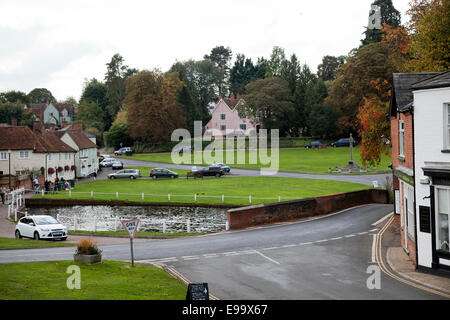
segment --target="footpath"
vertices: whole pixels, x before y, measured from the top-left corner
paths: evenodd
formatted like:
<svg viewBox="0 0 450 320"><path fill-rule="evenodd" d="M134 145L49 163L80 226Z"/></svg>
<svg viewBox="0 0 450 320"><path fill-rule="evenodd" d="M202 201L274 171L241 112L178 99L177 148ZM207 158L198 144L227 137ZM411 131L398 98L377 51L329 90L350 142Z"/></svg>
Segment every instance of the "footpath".
<svg viewBox="0 0 450 320"><path fill-rule="evenodd" d="M382 244L387 263L392 272L397 275L406 280L425 287L444 293L444 296L450 298L450 272L444 272L438 275L431 274L419 271L417 271L415 265L406 252L401 246L401 234L399 228L392 223L386 230L383 235Z"/></svg>

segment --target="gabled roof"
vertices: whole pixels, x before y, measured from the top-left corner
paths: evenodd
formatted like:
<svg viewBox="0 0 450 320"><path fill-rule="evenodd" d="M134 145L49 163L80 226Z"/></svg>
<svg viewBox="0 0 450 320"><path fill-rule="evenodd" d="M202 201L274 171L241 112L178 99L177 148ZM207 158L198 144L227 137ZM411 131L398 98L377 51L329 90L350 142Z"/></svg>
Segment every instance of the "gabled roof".
<svg viewBox="0 0 450 320"><path fill-rule="evenodd" d="M424 72L420 73L393 73L393 84L391 100L390 109L390 115L395 116L397 112L403 112L407 111L413 101L413 96L411 88L413 84L418 82L440 74L442 74L438 72Z"/></svg>
<svg viewBox="0 0 450 320"><path fill-rule="evenodd" d="M233 110L239 102L242 99L238 98L230 97L232 98L227 99L223 99L223 100L230 108L231 109Z"/></svg>
<svg viewBox="0 0 450 320"><path fill-rule="evenodd" d="M61 140L54 132L46 132L42 134L36 134L40 140L43 145L44 145L48 152L76 152L76 150L72 148Z"/></svg>
<svg viewBox="0 0 450 320"><path fill-rule="evenodd" d="M450 71L446 71L448 72L441 73L434 76L425 80L420 81L413 84L410 88L413 90L428 89L435 88L450 87Z"/></svg>
<svg viewBox="0 0 450 320"><path fill-rule="evenodd" d="M69 114L72 114L73 112L73 104L64 104L56 103L52 103L59 112L61 112L65 109L67 110Z"/></svg>
<svg viewBox="0 0 450 320"><path fill-rule="evenodd" d="M0 127L0 150L32 150L35 152L43 153L47 152L47 151L41 140L35 135L29 127L25 126L9 126L5 127Z"/></svg>
<svg viewBox="0 0 450 320"><path fill-rule="evenodd" d="M64 133L68 134L79 148L80 149L97 148L97 145L90 140L82 131L66 131L60 136L64 135Z"/></svg>

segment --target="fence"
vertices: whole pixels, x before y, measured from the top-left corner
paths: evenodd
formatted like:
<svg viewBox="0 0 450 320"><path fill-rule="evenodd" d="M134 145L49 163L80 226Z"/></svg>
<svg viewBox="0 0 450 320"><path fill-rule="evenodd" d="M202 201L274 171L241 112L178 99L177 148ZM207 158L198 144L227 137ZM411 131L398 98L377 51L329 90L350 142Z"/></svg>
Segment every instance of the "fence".
<svg viewBox="0 0 450 320"><path fill-rule="evenodd" d="M245 199L245 203L251 204L254 202L260 203L265 201L258 201L261 200L274 200L279 202L286 200L298 199L301 197L288 197L284 196L270 197L256 197L252 195L244 196L234 196L222 194L223 195L212 195L194 194L188 195L170 194L172 193L164 194L131 193L121 193L117 192L113 193L96 192L92 191L88 192L75 192L69 189L67 193L70 200L74 195L76 199L89 199L94 200L96 195L99 196L98 200L103 200L107 199L114 200L131 200L128 198L132 197L136 200L140 200L144 201L151 198L152 202L156 198L170 202L177 198L190 202L191 198L194 202L198 202L202 199L218 199L222 203L229 199ZM46 192L42 190L40 195L44 198L46 193L53 194L56 192Z"/></svg>
<svg viewBox="0 0 450 320"><path fill-rule="evenodd" d="M174 233L178 232L197 233L209 232L214 231L229 230L229 225L227 220L224 224L219 223L210 223L203 221L192 221L189 218L184 220L180 219L166 220L168 219L142 219L141 217L137 232L142 230L146 232ZM106 219L105 218L99 219L95 216L89 217L80 217L76 215L68 216L57 214L56 219L66 226L70 230L77 231L124 231L120 221L121 218L117 216L112 218Z"/></svg>
<svg viewBox="0 0 450 320"><path fill-rule="evenodd" d="M8 212L8 218L11 218L12 215L14 215L14 220L17 221L18 217L18 213L22 213L21 208L23 204L24 206L24 195L26 190L24 188L20 188L12 191L8 194L7 193Z"/></svg>

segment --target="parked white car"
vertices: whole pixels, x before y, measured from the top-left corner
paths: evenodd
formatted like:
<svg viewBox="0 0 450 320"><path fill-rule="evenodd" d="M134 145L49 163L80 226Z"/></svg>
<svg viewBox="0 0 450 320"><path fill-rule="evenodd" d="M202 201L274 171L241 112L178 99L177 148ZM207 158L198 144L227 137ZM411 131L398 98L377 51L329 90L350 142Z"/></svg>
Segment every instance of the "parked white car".
<svg viewBox="0 0 450 320"><path fill-rule="evenodd" d="M116 160L115 158L105 158L104 160L99 163L100 167L111 167Z"/></svg>
<svg viewBox="0 0 450 320"><path fill-rule="evenodd" d="M67 228L54 218L50 216L44 215L35 215L33 216L27 216L20 219L17 224L15 228L15 237L19 239L23 237L32 238L36 240L45 239L56 239L67 240Z"/></svg>

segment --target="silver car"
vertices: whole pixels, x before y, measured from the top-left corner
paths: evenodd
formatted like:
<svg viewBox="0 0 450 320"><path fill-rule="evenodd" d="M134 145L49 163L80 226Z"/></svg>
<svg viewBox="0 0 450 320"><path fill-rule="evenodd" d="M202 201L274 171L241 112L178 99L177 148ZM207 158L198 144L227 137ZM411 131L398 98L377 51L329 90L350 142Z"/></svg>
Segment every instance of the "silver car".
<svg viewBox="0 0 450 320"><path fill-rule="evenodd" d="M114 173L108 174L108 179L113 179L124 178L135 179L141 177L140 170L136 169L124 169Z"/></svg>

